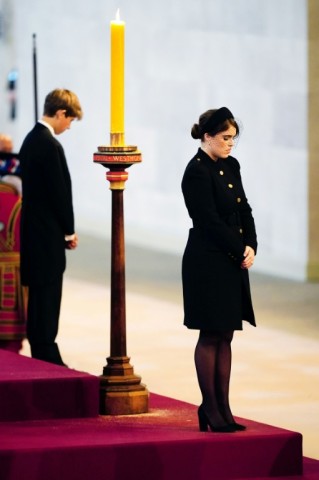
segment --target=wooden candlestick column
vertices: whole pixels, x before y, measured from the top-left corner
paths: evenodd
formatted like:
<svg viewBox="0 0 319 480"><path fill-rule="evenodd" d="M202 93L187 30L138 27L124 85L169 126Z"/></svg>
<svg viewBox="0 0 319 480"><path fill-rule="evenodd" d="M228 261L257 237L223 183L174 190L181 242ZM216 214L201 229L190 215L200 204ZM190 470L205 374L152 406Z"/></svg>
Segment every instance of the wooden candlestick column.
<svg viewBox="0 0 319 480"><path fill-rule="evenodd" d="M125 169L136 163L141 162L141 154L136 147L113 145L98 147L98 152L94 154L94 162L99 163L110 170L106 174L112 194L112 227L111 250L111 308L110 355L107 359L107 363L103 369L103 374L100 378L100 414L123 415L146 413L148 409L149 392L141 382L141 377L134 374L134 370L130 363L130 359L127 355L126 342L126 309L125 286L125 252L123 194L128 174Z"/></svg>

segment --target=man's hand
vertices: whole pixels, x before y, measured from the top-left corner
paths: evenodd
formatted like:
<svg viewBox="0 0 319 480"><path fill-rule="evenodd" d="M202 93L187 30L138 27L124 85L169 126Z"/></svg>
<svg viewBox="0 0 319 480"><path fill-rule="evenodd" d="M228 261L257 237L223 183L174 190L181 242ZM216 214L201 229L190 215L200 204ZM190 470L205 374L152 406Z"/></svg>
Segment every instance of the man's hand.
<svg viewBox="0 0 319 480"><path fill-rule="evenodd" d="M244 253L244 257L245 257L241 264L241 268L244 269L250 269L254 262L255 254L254 250L250 246L246 246Z"/></svg>
<svg viewBox="0 0 319 480"><path fill-rule="evenodd" d="M74 249L78 246L78 237L76 233L75 234L70 237L72 238L67 237L66 240L66 248L69 249L73 250Z"/></svg>

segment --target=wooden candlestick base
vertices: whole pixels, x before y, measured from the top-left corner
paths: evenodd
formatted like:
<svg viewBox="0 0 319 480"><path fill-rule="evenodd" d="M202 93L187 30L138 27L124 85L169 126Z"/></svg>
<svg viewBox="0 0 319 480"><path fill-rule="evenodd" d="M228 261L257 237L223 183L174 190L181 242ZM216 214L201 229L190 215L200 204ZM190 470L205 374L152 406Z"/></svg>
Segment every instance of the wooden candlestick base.
<svg viewBox="0 0 319 480"><path fill-rule="evenodd" d="M141 383L141 377L134 374L133 367L129 364L130 357L111 357L107 358L108 365L103 368L103 374L100 378L100 414L121 415L138 414L148 412L149 393L144 384Z"/></svg>

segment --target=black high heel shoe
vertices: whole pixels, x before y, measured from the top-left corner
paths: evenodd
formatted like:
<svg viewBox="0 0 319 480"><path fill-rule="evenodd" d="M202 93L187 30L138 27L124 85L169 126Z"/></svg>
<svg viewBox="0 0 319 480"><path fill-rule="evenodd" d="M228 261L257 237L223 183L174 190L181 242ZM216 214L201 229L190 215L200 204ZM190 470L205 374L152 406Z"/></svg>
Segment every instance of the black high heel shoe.
<svg viewBox="0 0 319 480"><path fill-rule="evenodd" d="M219 408L222 415L224 419L230 426L232 426L235 431L242 431L246 430L246 426L243 425L236 422L232 416L231 414L231 416L233 421L229 423L230 422L227 422L227 417L226 413L225 413L222 405L219 405L220 408ZM229 419L229 416L228 417Z"/></svg>
<svg viewBox="0 0 319 480"><path fill-rule="evenodd" d="M242 431L246 430L246 426L245 426L241 424L236 423L238 422L234 422L228 425L232 426L235 430L236 431Z"/></svg>
<svg viewBox="0 0 319 480"><path fill-rule="evenodd" d="M201 432L207 432L208 430L208 426L209 426L212 432L221 433L231 433L236 431L237 429L232 425L227 424L227 425L216 427L218 426L213 426L207 416L202 407L201 405L198 409L199 428Z"/></svg>

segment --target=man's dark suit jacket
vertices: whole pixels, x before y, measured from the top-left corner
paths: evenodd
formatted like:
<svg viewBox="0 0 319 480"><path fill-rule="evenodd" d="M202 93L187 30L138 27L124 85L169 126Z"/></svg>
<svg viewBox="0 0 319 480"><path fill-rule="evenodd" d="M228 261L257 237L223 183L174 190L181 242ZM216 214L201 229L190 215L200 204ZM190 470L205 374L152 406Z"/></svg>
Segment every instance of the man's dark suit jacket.
<svg viewBox="0 0 319 480"><path fill-rule="evenodd" d="M21 276L23 285L44 285L56 280L61 277L66 266L65 243L65 235L70 235L74 233L74 216L73 212L71 180L63 148L47 127L38 122L26 137L22 145L19 156L21 164L22 176L22 187L23 191L21 221Z"/></svg>

